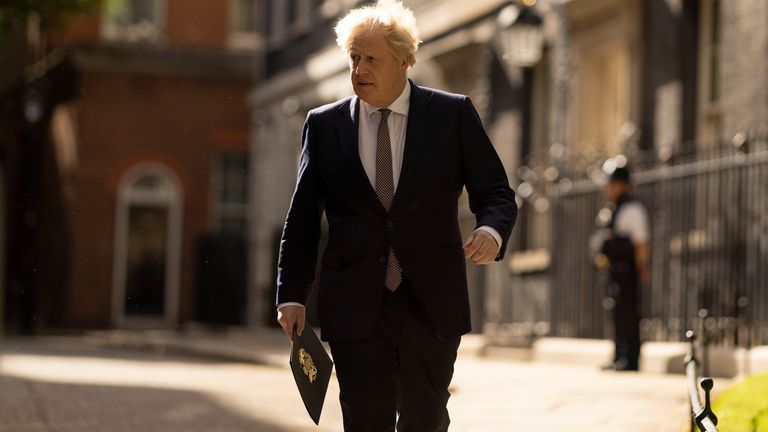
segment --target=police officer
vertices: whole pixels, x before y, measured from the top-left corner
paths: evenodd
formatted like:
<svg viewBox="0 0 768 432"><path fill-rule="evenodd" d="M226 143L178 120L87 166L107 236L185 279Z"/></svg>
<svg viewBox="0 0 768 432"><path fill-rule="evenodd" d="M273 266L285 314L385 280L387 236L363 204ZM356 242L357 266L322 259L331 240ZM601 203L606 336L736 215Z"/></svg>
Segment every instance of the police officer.
<svg viewBox="0 0 768 432"><path fill-rule="evenodd" d="M627 166L627 159L623 155L605 161L603 168L608 180L604 188L606 206L598 215L598 223L606 234L603 238L599 253L596 257L596 264L607 272L608 286L608 293L612 300L615 350L613 362L605 368L620 371L638 371L640 350L640 284L649 281L650 273L647 264L649 248L649 231L648 214L644 206L630 195L630 172Z"/></svg>

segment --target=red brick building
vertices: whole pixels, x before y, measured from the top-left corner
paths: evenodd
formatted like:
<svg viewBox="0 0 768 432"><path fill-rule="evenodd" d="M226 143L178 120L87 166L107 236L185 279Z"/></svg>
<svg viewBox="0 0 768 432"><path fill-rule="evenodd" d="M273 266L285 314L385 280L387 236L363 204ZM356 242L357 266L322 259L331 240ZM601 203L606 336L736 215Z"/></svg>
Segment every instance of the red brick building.
<svg viewBox="0 0 768 432"><path fill-rule="evenodd" d="M172 327L189 320L241 321L244 306L247 158L249 117L246 99L256 65L259 40L255 30L254 0L208 1L202 0L111 0L98 12L70 23L54 43L70 52L79 71L79 95L73 102L60 106L53 116L54 136L59 128L65 154L69 154L69 169L59 170L68 191L69 221L69 283L62 283L66 324L75 327Z"/></svg>

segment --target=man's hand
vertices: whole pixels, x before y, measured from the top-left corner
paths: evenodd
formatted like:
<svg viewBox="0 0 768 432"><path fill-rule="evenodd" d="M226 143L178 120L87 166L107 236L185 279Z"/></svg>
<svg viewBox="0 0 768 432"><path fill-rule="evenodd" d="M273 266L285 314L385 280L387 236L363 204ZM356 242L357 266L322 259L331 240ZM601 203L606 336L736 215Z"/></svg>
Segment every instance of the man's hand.
<svg viewBox="0 0 768 432"><path fill-rule="evenodd" d="M490 233L482 229L478 229L471 234L463 246L465 254L465 258L469 259L476 264L481 265L486 265L491 263L495 260L500 248L496 241Z"/></svg>
<svg viewBox="0 0 768 432"><path fill-rule="evenodd" d="M294 305L286 305L278 309L277 320L287 335L292 341L293 335L293 328L296 327L297 335L301 335L305 325L305 307Z"/></svg>

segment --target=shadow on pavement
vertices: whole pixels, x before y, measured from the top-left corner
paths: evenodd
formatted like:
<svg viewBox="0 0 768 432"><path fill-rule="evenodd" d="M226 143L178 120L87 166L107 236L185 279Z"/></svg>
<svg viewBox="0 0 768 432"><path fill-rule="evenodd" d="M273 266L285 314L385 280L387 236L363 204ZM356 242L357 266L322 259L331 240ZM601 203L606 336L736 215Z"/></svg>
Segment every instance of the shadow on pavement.
<svg viewBox="0 0 768 432"><path fill-rule="evenodd" d="M0 376L0 430L18 432L131 432L135 431L150 432L194 431L219 432L241 431L258 432L289 432L285 428L243 416L204 394L190 391L137 387L123 387L103 385L56 383L5 376Z"/></svg>
<svg viewBox="0 0 768 432"><path fill-rule="evenodd" d="M90 343L85 339L79 336L67 337L62 336L52 337L41 336L43 337L7 337L0 339L0 355L5 354L82 358L113 359L152 362L161 362L178 361L189 364L233 363L231 361L213 358L204 358L200 356L191 356L166 352L145 346L117 346L113 347Z"/></svg>

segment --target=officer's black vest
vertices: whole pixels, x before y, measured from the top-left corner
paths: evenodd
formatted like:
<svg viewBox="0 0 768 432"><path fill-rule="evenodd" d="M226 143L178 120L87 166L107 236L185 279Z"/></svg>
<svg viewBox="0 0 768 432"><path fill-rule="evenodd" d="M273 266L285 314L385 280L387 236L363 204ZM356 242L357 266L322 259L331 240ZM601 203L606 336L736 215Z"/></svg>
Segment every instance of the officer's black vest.
<svg viewBox="0 0 768 432"><path fill-rule="evenodd" d="M617 234L615 230L615 222L619 213L624 205L635 200L627 194L623 194L615 203L608 226L611 231L611 235L608 239L604 241L601 252L606 255L610 262L610 274L615 277L636 274L636 263L634 246L628 236Z"/></svg>

